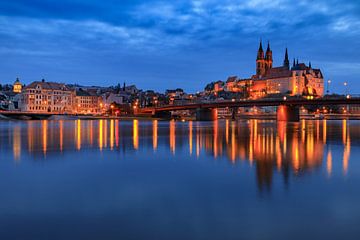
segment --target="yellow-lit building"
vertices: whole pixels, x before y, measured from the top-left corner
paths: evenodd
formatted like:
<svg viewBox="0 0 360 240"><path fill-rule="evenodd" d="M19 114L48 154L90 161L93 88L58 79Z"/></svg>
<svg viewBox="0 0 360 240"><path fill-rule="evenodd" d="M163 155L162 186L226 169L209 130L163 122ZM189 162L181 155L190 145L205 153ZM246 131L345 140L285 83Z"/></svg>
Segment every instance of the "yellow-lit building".
<svg viewBox="0 0 360 240"><path fill-rule="evenodd" d="M90 113L94 114L95 113L99 113L100 111L100 102L101 104L100 98L99 96L90 94L90 93L81 89L80 89L76 91L75 104L75 108L77 113L86 113L84 114Z"/></svg>
<svg viewBox="0 0 360 240"><path fill-rule="evenodd" d="M22 85L19 79L20 78L17 78L13 85L13 92L16 93L21 93L22 91Z"/></svg>

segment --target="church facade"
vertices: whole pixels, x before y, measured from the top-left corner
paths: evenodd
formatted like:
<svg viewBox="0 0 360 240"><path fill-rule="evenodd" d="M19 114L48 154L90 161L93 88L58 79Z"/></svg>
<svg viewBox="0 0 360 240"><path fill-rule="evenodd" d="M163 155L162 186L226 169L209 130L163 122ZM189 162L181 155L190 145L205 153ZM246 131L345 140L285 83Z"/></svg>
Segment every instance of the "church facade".
<svg viewBox="0 0 360 240"><path fill-rule="evenodd" d="M278 67L273 67L273 62L272 51L268 42L266 52L264 52L261 41L260 43L256 60L256 74L247 79L239 79L236 77L229 77L225 85L225 90L235 92L247 91L249 96L254 99L277 94L293 96L316 97L320 97L324 95L324 79L320 69L312 68L311 63L307 65L294 60L291 67L287 50L286 48L283 65Z"/></svg>

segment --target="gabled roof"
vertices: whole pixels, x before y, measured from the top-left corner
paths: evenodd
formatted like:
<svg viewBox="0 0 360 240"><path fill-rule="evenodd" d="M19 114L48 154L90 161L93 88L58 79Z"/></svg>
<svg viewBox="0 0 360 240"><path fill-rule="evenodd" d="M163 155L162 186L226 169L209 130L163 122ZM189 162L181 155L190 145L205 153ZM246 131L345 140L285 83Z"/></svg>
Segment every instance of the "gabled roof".
<svg viewBox="0 0 360 240"><path fill-rule="evenodd" d="M57 90L70 91L70 90L65 84L52 82L40 81L35 81L25 87L25 89L35 89L38 85L43 89L53 90Z"/></svg>
<svg viewBox="0 0 360 240"><path fill-rule="evenodd" d="M238 77L236 76L230 76L230 78L229 76L226 82L226 83L233 82L237 81Z"/></svg>
<svg viewBox="0 0 360 240"><path fill-rule="evenodd" d="M76 96L90 96L92 95L88 92L81 89L80 89L76 91Z"/></svg>

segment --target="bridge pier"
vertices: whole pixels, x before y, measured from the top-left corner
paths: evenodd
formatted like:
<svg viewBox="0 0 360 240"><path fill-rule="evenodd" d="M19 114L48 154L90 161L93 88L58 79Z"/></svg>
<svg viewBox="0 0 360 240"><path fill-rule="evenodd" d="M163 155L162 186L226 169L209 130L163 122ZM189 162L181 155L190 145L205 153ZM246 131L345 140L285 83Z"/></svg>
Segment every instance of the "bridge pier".
<svg viewBox="0 0 360 240"><path fill-rule="evenodd" d="M201 108L200 108L196 110L196 121L212 121L217 120L217 109Z"/></svg>
<svg viewBox="0 0 360 240"><path fill-rule="evenodd" d="M238 111L238 107L233 107L231 110L231 118L234 122L236 120L236 116Z"/></svg>
<svg viewBox="0 0 360 240"><path fill-rule="evenodd" d="M167 119L171 119L172 116L170 111L157 111L153 113L152 116L154 118Z"/></svg>
<svg viewBox="0 0 360 240"><path fill-rule="evenodd" d="M300 119L299 107L292 106L286 105L279 105L277 109L277 121L297 122L301 120Z"/></svg>

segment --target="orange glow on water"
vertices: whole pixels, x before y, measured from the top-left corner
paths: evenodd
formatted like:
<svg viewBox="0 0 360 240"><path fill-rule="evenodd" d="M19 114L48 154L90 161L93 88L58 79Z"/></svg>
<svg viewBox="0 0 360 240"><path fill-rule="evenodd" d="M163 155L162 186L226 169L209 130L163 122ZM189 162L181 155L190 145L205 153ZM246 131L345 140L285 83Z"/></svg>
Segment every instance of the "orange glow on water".
<svg viewBox="0 0 360 240"><path fill-rule="evenodd" d="M47 139L48 129L47 120L44 120L40 123L42 123L42 141L43 145L42 146L43 154L46 155L47 149Z"/></svg>
<svg viewBox="0 0 360 240"><path fill-rule="evenodd" d="M174 120L172 120L172 122L171 120L169 124L170 140L170 149L173 154L175 153L176 145L176 128L175 130L176 125Z"/></svg>
<svg viewBox="0 0 360 240"><path fill-rule="evenodd" d="M79 150L81 149L81 120L79 119L78 118L76 126L77 134L76 134L77 136L76 147L77 145L76 149Z"/></svg>
<svg viewBox="0 0 360 240"><path fill-rule="evenodd" d="M328 176L331 176L332 172L332 154L330 149L327 154L326 168L327 170Z"/></svg>
<svg viewBox="0 0 360 240"><path fill-rule="evenodd" d="M99 132L98 130L99 136L98 135L99 142L98 140L99 145L99 149L102 150L103 148L103 126L104 128L103 124L104 120L100 119L102 120L99 120Z"/></svg>
<svg viewBox="0 0 360 240"><path fill-rule="evenodd" d="M33 150L34 145L33 147L34 142L33 141L34 137L33 130L34 130L33 126L33 122L31 121L29 121L27 127L28 143L28 151L31 153Z"/></svg>
<svg viewBox="0 0 360 240"><path fill-rule="evenodd" d="M347 175L349 166L349 160L350 156L351 144L349 130L347 130L346 134L346 138L344 147L343 158L343 171L344 175Z"/></svg>
<svg viewBox="0 0 360 240"><path fill-rule="evenodd" d="M114 140L114 134L115 136L114 128L115 128L114 124L114 120L112 118L110 121L110 149L113 149L115 143Z"/></svg>
<svg viewBox="0 0 360 240"><path fill-rule="evenodd" d="M234 163L236 159L236 146L235 129L235 122L233 121L231 125L231 161Z"/></svg>
<svg viewBox="0 0 360 240"><path fill-rule="evenodd" d="M191 120L189 123L189 151L190 155L192 155L193 147L193 123Z"/></svg>
<svg viewBox="0 0 360 240"><path fill-rule="evenodd" d="M226 123L225 131L227 132L225 132L226 136L226 143L230 142L229 141L229 121L227 118Z"/></svg>
<svg viewBox="0 0 360 240"><path fill-rule="evenodd" d="M135 150L136 148L136 151L139 147L139 142L138 127L138 120L134 119L133 122L133 146Z"/></svg>
<svg viewBox="0 0 360 240"><path fill-rule="evenodd" d="M153 150L156 151L158 146L158 120L153 120Z"/></svg>
<svg viewBox="0 0 360 240"><path fill-rule="evenodd" d="M63 130L64 132L63 127L63 120L60 120L59 123L59 144L60 150L62 153L63 149Z"/></svg>
<svg viewBox="0 0 360 240"><path fill-rule="evenodd" d="M218 154L218 146L217 142L218 138L218 120L215 120L213 123L213 145L214 153L214 157L217 158Z"/></svg>
<svg viewBox="0 0 360 240"><path fill-rule="evenodd" d="M16 125L13 130L13 150L14 160L17 161L20 159L21 149L21 130L20 126Z"/></svg>
<svg viewBox="0 0 360 240"><path fill-rule="evenodd" d="M326 143L327 139L327 120L325 120L327 119L323 120L323 143Z"/></svg>
<svg viewBox="0 0 360 240"><path fill-rule="evenodd" d="M115 120L115 141L116 147L119 147L119 120Z"/></svg>

